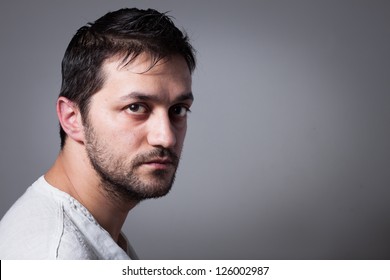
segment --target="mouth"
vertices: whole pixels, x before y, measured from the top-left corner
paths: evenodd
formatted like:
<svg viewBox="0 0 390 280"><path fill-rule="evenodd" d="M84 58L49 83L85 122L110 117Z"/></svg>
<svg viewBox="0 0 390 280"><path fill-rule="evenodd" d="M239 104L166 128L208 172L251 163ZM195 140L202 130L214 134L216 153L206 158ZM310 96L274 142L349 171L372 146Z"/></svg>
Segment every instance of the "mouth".
<svg viewBox="0 0 390 280"><path fill-rule="evenodd" d="M144 166L147 166L151 168L158 169L166 169L171 167L174 166L174 161L168 158L154 158L143 163Z"/></svg>

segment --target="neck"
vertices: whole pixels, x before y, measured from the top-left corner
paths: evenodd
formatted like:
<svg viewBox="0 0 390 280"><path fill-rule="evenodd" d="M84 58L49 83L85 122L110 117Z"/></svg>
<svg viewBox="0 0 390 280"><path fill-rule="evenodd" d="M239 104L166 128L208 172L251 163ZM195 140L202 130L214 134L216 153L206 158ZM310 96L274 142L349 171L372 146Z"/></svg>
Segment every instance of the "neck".
<svg viewBox="0 0 390 280"><path fill-rule="evenodd" d="M85 151L79 143L66 143L74 146L70 149L66 144L64 148L59 154L54 164L45 175L45 179L53 186L67 193L80 202L94 217L97 221L112 237L117 242L118 242L121 229L130 210L138 204L138 201L132 201L117 199L113 199L105 191L101 184L100 178L92 167Z"/></svg>

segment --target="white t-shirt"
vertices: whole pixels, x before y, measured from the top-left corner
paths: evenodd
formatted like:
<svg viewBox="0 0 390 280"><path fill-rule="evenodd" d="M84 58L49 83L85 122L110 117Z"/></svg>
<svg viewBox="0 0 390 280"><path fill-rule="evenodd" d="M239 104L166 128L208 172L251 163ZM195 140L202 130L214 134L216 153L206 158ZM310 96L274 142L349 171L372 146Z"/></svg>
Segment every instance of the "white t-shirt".
<svg viewBox="0 0 390 280"><path fill-rule="evenodd" d="M86 208L68 194L52 186L41 176L37 181L33 183L8 211L0 222L0 259L74 259L138 259L127 240L123 233L120 238L123 249L115 242L107 231L101 227Z"/></svg>

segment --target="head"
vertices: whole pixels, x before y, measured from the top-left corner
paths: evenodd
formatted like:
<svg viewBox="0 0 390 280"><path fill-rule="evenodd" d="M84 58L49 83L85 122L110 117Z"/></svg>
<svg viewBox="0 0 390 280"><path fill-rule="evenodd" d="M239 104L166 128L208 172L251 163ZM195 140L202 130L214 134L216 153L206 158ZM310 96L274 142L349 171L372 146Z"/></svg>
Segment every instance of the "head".
<svg viewBox="0 0 390 280"><path fill-rule="evenodd" d="M60 116L61 149L65 148L68 141L74 141L84 147L92 166L101 180L106 192L114 196L127 197L133 199L141 199L161 196L167 193L172 185L179 160L186 130L186 115L192 102L191 83L191 74L195 67L194 51L187 38L173 23L169 17L154 10L122 9L107 14L96 21L80 28L71 41L66 51L62 64L62 86L56 111L64 110L66 106L72 107L79 115L83 128L80 134L74 134Z"/></svg>
<svg viewBox="0 0 390 280"><path fill-rule="evenodd" d="M87 116L90 98L103 87L105 77L102 68L103 62L114 56L121 56L124 63L131 63L141 54L145 53L151 56L151 68L159 61L169 56L180 55L186 60L190 73L195 69L195 60L194 51L188 40L188 37L175 26L169 17L153 9L143 10L133 9L123 9L108 13L94 22L80 28L69 43L62 62L62 84L60 94L73 102L78 106L83 117ZM60 125L61 149L65 144L67 135Z"/></svg>

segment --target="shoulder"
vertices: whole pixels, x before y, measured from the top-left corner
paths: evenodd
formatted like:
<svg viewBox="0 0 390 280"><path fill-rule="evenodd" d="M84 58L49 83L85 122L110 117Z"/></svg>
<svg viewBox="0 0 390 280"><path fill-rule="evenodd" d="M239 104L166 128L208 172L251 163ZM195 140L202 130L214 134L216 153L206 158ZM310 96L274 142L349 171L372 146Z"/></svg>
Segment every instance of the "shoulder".
<svg viewBox="0 0 390 280"><path fill-rule="evenodd" d="M43 176L30 186L26 191L14 204L9 210L0 222L0 259L53 259L56 255L56 248L61 236L63 229L63 219L62 202L45 184Z"/></svg>
<svg viewBox="0 0 390 280"><path fill-rule="evenodd" d="M99 258L94 251L93 248L83 234L73 222L66 212L64 215L63 231L60 239L58 245L56 258L66 260L84 260L88 259L90 260Z"/></svg>
<svg viewBox="0 0 390 280"><path fill-rule="evenodd" d="M130 259L127 254L97 222L84 206L68 194L50 185L41 176L15 203L0 222L0 259Z"/></svg>

